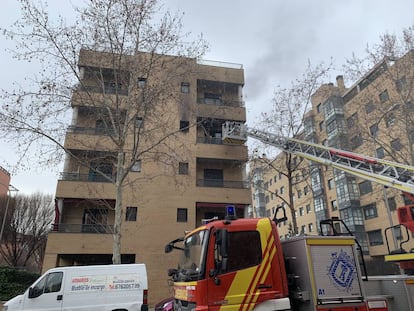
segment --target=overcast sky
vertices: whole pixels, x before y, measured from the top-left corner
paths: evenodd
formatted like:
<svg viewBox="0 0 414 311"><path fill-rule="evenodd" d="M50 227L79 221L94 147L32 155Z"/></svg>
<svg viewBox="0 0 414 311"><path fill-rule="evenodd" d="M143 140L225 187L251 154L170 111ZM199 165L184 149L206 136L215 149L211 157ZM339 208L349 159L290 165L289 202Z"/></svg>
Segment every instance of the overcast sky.
<svg viewBox="0 0 414 311"><path fill-rule="evenodd" d="M354 53L359 56L363 56L364 48L379 41L379 36L387 32L400 34L403 29L414 24L414 0L348 0L344 1L334 0L257 0L253 1L241 0L165 0L165 5L173 11L179 10L185 13L183 21L185 29L195 35L202 33L210 45L210 51L206 54L205 59L243 64L245 72L244 98L246 102L247 116L249 125L257 124L260 113L269 109L273 91L275 85L288 85L294 79L303 73L309 60L315 64L333 59L336 69L326 82L334 82L337 74L341 74L342 63ZM12 176L11 184L25 194L37 191L54 193L60 167L50 171L38 170L17 173ZM3 73L0 77L2 88L10 88L13 81L22 81L38 69L35 64L29 65L16 62L4 49L11 44L0 37L0 63ZM0 27L8 27L18 16L19 7L16 0L1 0ZM12 147L0 141L0 165L8 169L16 162ZM80 4L81 0L50 0L50 10L55 12L59 11L70 19L71 3Z"/></svg>

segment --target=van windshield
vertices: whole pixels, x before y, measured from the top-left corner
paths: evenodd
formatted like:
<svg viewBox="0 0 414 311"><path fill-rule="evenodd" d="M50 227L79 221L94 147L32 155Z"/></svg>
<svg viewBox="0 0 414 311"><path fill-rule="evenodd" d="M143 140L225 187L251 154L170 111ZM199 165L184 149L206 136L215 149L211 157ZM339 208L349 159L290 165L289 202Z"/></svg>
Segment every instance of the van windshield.
<svg viewBox="0 0 414 311"><path fill-rule="evenodd" d="M187 237L184 241L184 249L181 255L178 265L178 277L181 281L185 281L196 280L202 278L204 274L205 266L205 254L207 246L208 240L208 230L201 230L203 231L198 231L191 235Z"/></svg>

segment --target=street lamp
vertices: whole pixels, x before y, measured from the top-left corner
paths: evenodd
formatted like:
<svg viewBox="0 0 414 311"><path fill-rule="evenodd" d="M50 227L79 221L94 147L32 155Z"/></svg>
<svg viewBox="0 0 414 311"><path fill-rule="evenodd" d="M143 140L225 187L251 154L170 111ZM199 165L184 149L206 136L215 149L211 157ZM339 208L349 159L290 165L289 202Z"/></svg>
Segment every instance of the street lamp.
<svg viewBox="0 0 414 311"><path fill-rule="evenodd" d="M11 192L14 191L18 192L19 190L15 187L11 185L9 185L8 188L8 193L6 203L5 210L3 218L2 225L0 231L0 246L2 240L4 229L7 216L8 210L9 205L10 201Z"/></svg>
<svg viewBox="0 0 414 311"><path fill-rule="evenodd" d="M378 154L376 146L377 146L377 141L376 137L379 130L379 123L386 117L388 113L397 109L401 105L399 104L394 104L394 105L388 108L374 124L373 126L375 126L377 130L377 132L373 133L374 132L370 131L373 141L374 153L376 158L377 157L378 159ZM388 196L385 188L383 185L382 190L383 198L384 202L387 212L388 219L390 227L393 227L393 222L391 213L388 200ZM394 249L397 249L397 241L393 230L391 230L394 245Z"/></svg>

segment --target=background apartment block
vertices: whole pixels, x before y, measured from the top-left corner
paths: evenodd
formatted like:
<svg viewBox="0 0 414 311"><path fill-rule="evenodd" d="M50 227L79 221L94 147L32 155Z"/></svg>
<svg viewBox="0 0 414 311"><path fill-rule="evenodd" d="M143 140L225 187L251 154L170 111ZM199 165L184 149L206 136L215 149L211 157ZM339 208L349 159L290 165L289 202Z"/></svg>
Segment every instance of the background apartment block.
<svg viewBox="0 0 414 311"><path fill-rule="evenodd" d="M342 76L338 76L336 85L330 83L322 86L312 95L312 108L305 116L304 130L300 139L362 154L406 164L413 165L414 111L413 98L414 64L413 51L397 59L386 59L379 63L349 88L345 87ZM293 194L296 217L300 234L318 234L320 220L339 216L357 237L366 255L370 255L372 260L379 259L388 254L387 239L391 251L399 247L401 242L412 234L396 228L384 233L385 228L398 224L396 207L412 203L399 192L365 180L357 178L332 168L293 157L293 161L301 161L293 179ZM255 216L272 216L278 206L288 203L288 181L278 170L283 170L284 156L282 152L274 159L258 158L253 162L250 173L253 183L253 206L252 211ZM279 231L282 238L291 235L291 220L279 225ZM409 251L414 246L413 239L403 247Z"/></svg>
<svg viewBox="0 0 414 311"><path fill-rule="evenodd" d="M223 144L221 137L223 122L230 120L246 122L246 113L242 96L245 74L241 65L216 62L198 61L194 59L181 59L179 67L186 74L179 74L168 66L168 61L175 61L174 56L159 56L166 65L156 74L167 75L172 87L171 94L166 102L156 103L157 117L164 121L160 131L175 133L168 138L170 148L160 151L176 155L177 161L163 161L164 158L143 157L131 169L123 196L122 263L146 263L149 275L149 291L150 305L171 295L167 282L167 268L175 268L179 251L164 255L164 247L168 242L201 224L202 219L224 216L224 206L233 204L242 218L251 200L246 177L247 147ZM115 151L102 124L102 110L88 104L88 95L105 102L116 95L126 100L133 94L137 94L152 80L141 77L126 65L123 71L123 83L116 83L110 60L113 55L89 50L81 50L78 64L84 86L75 88L72 95L73 118L66 134L65 147L74 154L87 161L90 156L89 165L82 165L71 157L67 159L56 189L56 218L53 231L49 235L43 269L66 265L108 264L112 262L112 238L111 231L114 219L115 194L113 180L116 168L104 159ZM97 85L90 79L97 72L105 78L103 85ZM135 128L144 129L150 127L146 120L137 118ZM97 168L108 176L97 174L92 168ZM129 58L149 56L148 55L123 56ZM97 154L101 160L95 161Z"/></svg>

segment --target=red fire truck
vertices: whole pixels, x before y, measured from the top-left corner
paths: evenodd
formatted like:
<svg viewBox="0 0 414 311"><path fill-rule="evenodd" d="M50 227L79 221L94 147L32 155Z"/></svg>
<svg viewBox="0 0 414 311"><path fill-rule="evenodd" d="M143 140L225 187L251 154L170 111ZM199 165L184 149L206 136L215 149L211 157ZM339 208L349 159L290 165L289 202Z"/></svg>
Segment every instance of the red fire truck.
<svg viewBox="0 0 414 311"><path fill-rule="evenodd" d="M292 310L303 311L383 311L388 310L385 298L368 299L364 293L363 280L356 246L357 242L353 236L299 236L280 241L276 224L286 218L236 219L234 207L229 205L226 219L212 221L190 232L184 237L170 242L164 249L167 253L177 248L181 253L181 258L177 268L168 270L174 282L174 311L230 311L234 310L247 311ZM248 135L269 144L312 161L333 167L357 176L409 193L414 193L414 186L413 182L414 168L408 166L294 139L289 139L261 131L248 129L243 123L228 122L223 127L223 139L229 143L245 143ZM325 225L331 223L336 220L325 221Z"/></svg>

